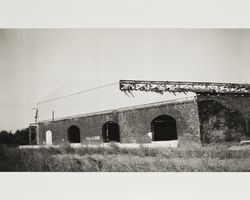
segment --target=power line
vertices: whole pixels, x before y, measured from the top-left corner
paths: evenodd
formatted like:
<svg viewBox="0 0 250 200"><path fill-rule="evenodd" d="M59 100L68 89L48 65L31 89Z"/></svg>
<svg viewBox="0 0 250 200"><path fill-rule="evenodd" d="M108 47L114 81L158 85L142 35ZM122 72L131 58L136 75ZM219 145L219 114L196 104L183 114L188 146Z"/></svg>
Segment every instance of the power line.
<svg viewBox="0 0 250 200"><path fill-rule="evenodd" d="M35 105L30 105L18 104L14 104L4 103L0 103L0 106L8 106L21 107L30 107L30 108L34 106Z"/></svg>
<svg viewBox="0 0 250 200"><path fill-rule="evenodd" d="M66 95L59 97L46 100L39 102L38 104L48 103L49 102L58 100L64 98L76 95L87 92L103 88L118 84L120 82L115 82L108 84L104 85L89 89L80 91L78 92L67 95Z"/></svg>

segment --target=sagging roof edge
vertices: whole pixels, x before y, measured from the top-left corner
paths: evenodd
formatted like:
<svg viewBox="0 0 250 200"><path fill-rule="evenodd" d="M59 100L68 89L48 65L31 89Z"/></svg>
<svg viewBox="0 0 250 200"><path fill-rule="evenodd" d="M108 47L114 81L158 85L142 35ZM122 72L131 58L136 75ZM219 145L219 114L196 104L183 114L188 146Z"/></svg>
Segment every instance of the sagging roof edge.
<svg viewBox="0 0 250 200"><path fill-rule="evenodd" d="M53 122L63 121L64 120L78 118L92 116L106 114L110 114L119 112L128 111L136 109L150 108L160 106L172 104L178 104L194 102L195 101L197 96L195 94L194 96L181 98L169 100L162 101L154 103L151 103L139 105L126 107L115 109L103 111L90 113L75 115L70 116L66 117L56 118ZM38 121L38 124L44 123L48 123L52 122L51 118L50 120L46 120Z"/></svg>
<svg viewBox="0 0 250 200"><path fill-rule="evenodd" d="M206 93L227 94L227 93L234 94L250 94L250 84L228 83L206 82L191 82L169 81L154 81L132 80L120 80L120 90L125 92L136 91L147 91L161 93L165 92L176 93L176 92L181 93L191 92L200 93Z"/></svg>
<svg viewBox="0 0 250 200"><path fill-rule="evenodd" d="M248 83L243 83L227 82L214 82L198 81L167 81L160 81L144 80L121 80L120 79L119 84L128 82L129 83L148 83L165 84L200 84L217 85L221 86L224 85L241 86L250 87L250 84Z"/></svg>

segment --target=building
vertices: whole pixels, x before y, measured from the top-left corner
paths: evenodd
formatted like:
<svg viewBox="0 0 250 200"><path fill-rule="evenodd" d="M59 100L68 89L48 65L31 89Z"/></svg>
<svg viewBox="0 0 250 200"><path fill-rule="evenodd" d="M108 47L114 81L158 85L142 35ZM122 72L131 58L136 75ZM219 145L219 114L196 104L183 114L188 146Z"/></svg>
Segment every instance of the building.
<svg viewBox="0 0 250 200"><path fill-rule="evenodd" d="M236 84L202 83L172 82L165 82L164 90L171 92L183 92L186 94L181 98L161 101L144 104L99 111L76 115L63 117L54 119L54 117L48 120L42 120L38 122L38 138L39 144L60 144L65 142L74 143L104 143L108 142L133 143L147 143L163 141L177 140L179 145L201 144L202 143L232 141L239 141L250 137L250 97L249 92L250 88L248 84ZM145 91L149 90L149 82L143 85L139 86L140 83L131 83L127 90L141 90ZM157 92L161 92L163 86L157 83ZM186 92L193 92L192 95L187 95ZM125 85L120 83L120 90Z"/></svg>

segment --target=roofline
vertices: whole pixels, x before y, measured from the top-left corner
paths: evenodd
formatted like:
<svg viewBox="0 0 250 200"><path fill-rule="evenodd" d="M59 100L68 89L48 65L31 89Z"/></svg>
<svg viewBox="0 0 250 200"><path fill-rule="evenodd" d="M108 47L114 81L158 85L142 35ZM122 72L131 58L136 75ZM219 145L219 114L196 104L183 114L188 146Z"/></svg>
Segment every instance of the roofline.
<svg viewBox="0 0 250 200"><path fill-rule="evenodd" d="M76 115L72 115L67 117L62 117L54 119L53 122L62 121L62 120L78 118L90 116L105 114L115 113L137 109L148 108L153 107L166 105L173 104L178 104L183 103L192 102L197 99L195 94L194 96L174 99L169 100L161 101L154 103L150 103L133 106L124 107L115 109L102 111L89 113ZM51 118L50 120L46 120L38 121L38 123L45 123L52 122Z"/></svg>
<svg viewBox="0 0 250 200"><path fill-rule="evenodd" d="M229 83L207 82L194 82L172 81L156 81L134 80L120 80L120 90L125 92L138 91L146 91L162 93L164 92L177 93L195 92L196 93L206 93L227 94L227 93L234 94L250 94L250 84Z"/></svg>
<svg viewBox="0 0 250 200"><path fill-rule="evenodd" d="M204 81L164 81L160 80L162 81L145 80L127 80L123 79L119 81L119 83L124 82L134 82L149 83L149 82L154 83L166 84L168 83L172 84L170 83L181 84L204 84L221 85L240 85L249 86L250 88L250 83L228 82L212 82L206 81L208 82Z"/></svg>

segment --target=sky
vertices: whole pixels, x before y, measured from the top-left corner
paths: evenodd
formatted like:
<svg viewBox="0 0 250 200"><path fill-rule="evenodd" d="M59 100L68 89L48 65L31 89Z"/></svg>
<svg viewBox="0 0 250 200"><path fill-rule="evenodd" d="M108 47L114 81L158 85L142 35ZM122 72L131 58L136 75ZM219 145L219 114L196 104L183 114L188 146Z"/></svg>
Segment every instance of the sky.
<svg viewBox="0 0 250 200"><path fill-rule="evenodd" d="M34 108L39 107L39 120L51 118L51 111L55 110L56 117L62 117L77 114L81 114L122 107L176 98L175 96L167 94L162 95L150 93L136 93L135 97L128 97L119 91L118 85L114 85L82 94L45 104L37 105L40 101L111 83L115 83L122 79L188 81L205 81L250 83L250 55L250 30L243 29L141 29L0 29L0 111L1 115L0 122L0 130L15 130L27 127L29 123L34 122Z"/></svg>

